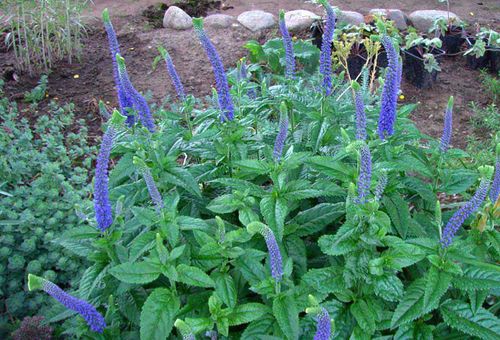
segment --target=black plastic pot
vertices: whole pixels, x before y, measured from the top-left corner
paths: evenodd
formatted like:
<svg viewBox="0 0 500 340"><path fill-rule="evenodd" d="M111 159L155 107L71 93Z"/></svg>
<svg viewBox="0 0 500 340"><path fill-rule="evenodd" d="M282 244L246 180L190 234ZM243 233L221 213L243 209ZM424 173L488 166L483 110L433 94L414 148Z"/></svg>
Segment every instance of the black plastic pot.
<svg viewBox="0 0 500 340"><path fill-rule="evenodd" d="M437 77L439 72L435 70L429 73L425 68L423 56L417 46L416 46L404 51L403 66L403 74L406 80L418 88L422 89L426 89L431 88L437 80ZM443 50L435 49L429 52L434 54L438 63L440 58L443 53Z"/></svg>
<svg viewBox="0 0 500 340"><path fill-rule="evenodd" d="M462 46L465 42L465 36L464 32L462 28L458 26L450 26L444 36L441 36L440 38L442 42L442 47L446 54L456 54L460 52Z"/></svg>
<svg viewBox="0 0 500 340"><path fill-rule="evenodd" d="M349 75L353 79L357 78L362 71L364 65L366 61L367 55L366 51L363 44L358 45L354 45L351 50L350 56L347 59L347 63Z"/></svg>
<svg viewBox="0 0 500 340"><path fill-rule="evenodd" d="M489 47L490 62L490 71L497 75L500 70L500 48L497 48Z"/></svg>
<svg viewBox="0 0 500 340"><path fill-rule="evenodd" d="M487 50L484 55L478 58L477 57L471 54L467 54L466 59L467 67L474 70L479 69L487 68L490 63L490 51ZM469 48L473 46L475 43L476 39L472 38L468 38L467 43Z"/></svg>

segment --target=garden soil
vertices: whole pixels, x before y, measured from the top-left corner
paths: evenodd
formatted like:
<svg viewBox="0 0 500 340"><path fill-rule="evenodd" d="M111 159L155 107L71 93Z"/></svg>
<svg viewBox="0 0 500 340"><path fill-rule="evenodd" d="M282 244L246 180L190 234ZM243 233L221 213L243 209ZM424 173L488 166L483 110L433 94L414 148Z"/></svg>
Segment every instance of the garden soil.
<svg viewBox="0 0 500 340"><path fill-rule="evenodd" d="M79 62L71 64L60 62L56 64L49 76L48 97L34 110L22 102L23 94L35 86L39 78L21 74L12 74L12 52L0 48L0 73L5 79L5 90L8 97L19 102L20 106L25 108L23 115L32 121L44 113L50 99L63 103L74 102L77 117L85 120L93 142L100 140L102 120L97 103L102 99L110 108L116 106L116 94L114 88L111 60L108 50L106 35L99 18L101 10L108 7L116 30L131 79L137 89L143 92L150 92L152 101L160 103L167 98L174 98L174 91L162 62L153 70L153 61L158 54L156 47L161 43L169 51L187 91L199 97L209 95L214 84L211 68L193 30L177 31L157 27L151 18L143 15L144 10L159 1L104 1L94 0L95 4L88 17L89 31L86 39L84 52ZM465 69L465 58L458 56L444 58L436 85L432 89L420 90L405 82L402 86L404 97L403 102L420 102L412 117L420 128L431 136L438 137L441 133L444 109L449 95L455 95L455 135L454 142L456 146L464 146L471 127L469 121L472 114L469 103L473 101L480 105L487 105L488 97L481 88L478 71ZM246 41L253 39L262 42L278 34L277 28L256 33L239 26L225 29L215 29L207 28L207 32L220 54L226 67L232 67L246 52L243 46ZM261 9L276 13L281 8L288 10L302 8L321 13L317 6L297 0L282 1L276 0L265 1L261 0L249 1L222 1L219 9L208 9L209 14L217 12L234 15L250 9ZM498 28L499 22L500 2L493 0L473 1L462 0L453 2L453 11L470 22L478 22ZM417 9L434 9L438 7L436 0L425 0L419 1L403 0L381 1L355 0L342 2L341 9L354 10L365 13L372 7L400 8L408 13Z"/></svg>

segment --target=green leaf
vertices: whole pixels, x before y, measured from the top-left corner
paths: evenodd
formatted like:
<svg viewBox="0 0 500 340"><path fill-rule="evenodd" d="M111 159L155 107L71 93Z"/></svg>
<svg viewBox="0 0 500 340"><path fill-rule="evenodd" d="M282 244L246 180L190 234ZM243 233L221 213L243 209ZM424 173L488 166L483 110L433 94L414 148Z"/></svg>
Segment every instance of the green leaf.
<svg viewBox="0 0 500 340"><path fill-rule="evenodd" d="M345 214L345 203L321 203L309 209L299 212L289 223L290 225L295 224L299 226L294 233L294 235L301 237L310 235L320 231L327 225L335 222L339 218Z"/></svg>
<svg viewBox="0 0 500 340"><path fill-rule="evenodd" d="M161 179L167 182L175 185L182 188L198 197L201 197L201 192L198 183L188 170L181 168L176 167L168 169L168 172L164 171L161 175Z"/></svg>
<svg viewBox="0 0 500 340"><path fill-rule="evenodd" d="M402 180L403 185L407 188L415 192L421 196L425 200L434 204L435 204L436 198L435 194L433 192L430 184L426 183L419 179L415 177L404 177Z"/></svg>
<svg viewBox="0 0 500 340"><path fill-rule="evenodd" d="M406 292L396 308L391 321L391 328L393 329L399 326L414 320L424 314L423 310L424 306L424 297L426 282L425 278L419 278L412 283L408 288Z"/></svg>
<svg viewBox="0 0 500 340"><path fill-rule="evenodd" d="M287 201L282 198L275 198L271 196L267 196L262 199L260 203L260 209L266 223L275 234L278 241L282 240L284 232L284 222L286 217L288 213L288 206Z"/></svg>
<svg viewBox="0 0 500 340"><path fill-rule="evenodd" d="M328 255L335 256L343 255L352 251L357 248L357 240L355 236L356 230L351 224L345 224L340 227L335 235L324 235L317 241L323 253Z"/></svg>
<svg viewBox="0 0 500 340"><path fill-rule="evenodd" d="M317 156L309 159L309 163L312 168L332 178L344 181L350 181L356 172L354 168L346 165L339 160L331 157L332 156Z"/></svg>
<svg viewBox="0 0 500 340"><path fill-rule="evenodd" d="M426 284L424 296L424 308L427 312L436 308L437 307L442 296L445 294L449 287L452 279L452 275L446 272L440 270L434 266L432 266L426 276Z"/></svg>
<svg viewBox="0 0 500 340"><path fill-rule="evenodd" d="M138 263L124 263L114 267L109 270L109 273L115 277L119 280L126 283L135 284L145 284L151 282L155 280L160 276L161 270L160 266L152 263L146 262L140 262Z"/></svg>
<svg viewBox="0 0 500 340"><path fill-rule="evenodd" d="M181 264L176 267L179 276L178 277L179 281L192 286L202 287L209 288L216 286L215 285L214 281L204 272L200 269L196 267L190 266L183 264Z"/></svg>
<svg viewBox="0 0 500 340"><path fill-rule="evenodd" d="M443 172L442 182L438 190L441 192L445 192L449 195L459 194L464 192L477 181L478 173L475 171L464 169L445 170Z"/></svg>
<svg viewBox="0 0 500 340"><path fill-rule="evenodd" d="M486 298L489 294L489 290L476 290L472 291L467 291L469 297L471 308L474 314L475 314L479 311L483 304Z"/></svg>
<svg viewBox="0 0 500 340"><path fill-rule="evenodd" d="M224 214L233 212L239 209L242 205L240 201L235 198L232 194L227 194L218 197L213 200L208 204L207 209L208 209L217 214Z"/></svg>
<svg viewBox="0 0 500 340"><path fill-rule="evenodd" d="M283 333L287 339L291 340L295 340L299 338L299 320L298 313L295 301L291 296L284 295L280 295L273 300L273 313Z"/></svg>
<svg viewBox="0 0 500 340"><path fill-rule="evenodd" d="M404 287L400 279L395 275L385 275L376 279L374 290L376 295L382 298L387 301L399 301L403 295L403 291Z"/></svg>
<svg viewBox="0 0 500 340"><path fill-rule="evenodd" d="M147 232L138 236L133 240L131 242L129 246L130 248L130 262L134 262L138 259L145 253L153 248L155 244L155 233L151 232Z"/></svg>
<svg viewBox="0 0 500 340"><path fill-rule="evenodd" d="M140 318L140 340L165 340L170 335L175 319L180 307L180 302L178 297L168 289L164 288L156 288L149 296L143 306Z"/></svg>
<svg viewBox="0 0 500 340"><path fill-rule="evenodd" d="M215 290L218 296L228 307L233 308L235 307L237 300L237 292L234 281L232 277L229 273L213 273L212 276L215 283Z"/></svg>
<svg viewBox="0 0 500 340"><path fill-rule="evenodd" d="M321 293L326 294L334 293L342 291L346 288L343 280L341 268L336 266L331 267L325 267L318 269L311 269L301 278L308 288L310 287L317 291Z"/></svg>
<svg viewBox="0 0 500 340"><path fill-rule="evenodd" d="M254 321L249 324L245 329L241 336L241 340L259 340L264 339L267 335L272 333L273 326L274 322L274 317L273 319L271 315L267 315L262 318Z"/></svg>
<svg viewBox="0 0 500 340"><path fill-rule="evenodd" d="M350 306L350 311L356 320L359 326L370 335L375 332L375 326L376 316L371 309L364 300L358 300Z"/></svg>
<svg viewBox="0 0 500 340"><path fill-rule="evenodd" d="M469 304L455 300L447 300L441 307L441 313L446 324L453 328L473 336L486 340L495 340L500 338L500 320L490 312L480 307L474 315Z"/></svg>
<svg viewBox="0 0 500 340"><path fill-rule="evenodd" d="M243 324L248 323L261 318L266 315L269 311L268 307L262 304L258 303L249 303L245 304L239 305L234 308L228 316L229 326L234 326Z"/></svg>
<svg viewBox="0 0 500 340"><path fill-rule="evenodd" d="M266 174L269 170L269 168L265 162L260 160L250 159L245 159L247 160L242 160L234 162L234 166L238 167L246 173L254 174L259 175Z"/></svg>
<svg viewBox="0 0 500 340"><path fill-rule="evenodd" d="M496 288L500 287L500 269L498 266L487 264L475 264L477 265L469 266L464 269L464 273L463 276L454 278L453 283L454 286L460 289L467 290L482 290L487 289Z"/></svg>
<svg viewBox="0 0 500 340"><path fill-rule="evenodd" d="M410 219L410 215L408 205L404 199L398 194L393 194L385 197L384 196L383 203L391 219L393 224L401 238L405 239L407 234Z"/></svg>

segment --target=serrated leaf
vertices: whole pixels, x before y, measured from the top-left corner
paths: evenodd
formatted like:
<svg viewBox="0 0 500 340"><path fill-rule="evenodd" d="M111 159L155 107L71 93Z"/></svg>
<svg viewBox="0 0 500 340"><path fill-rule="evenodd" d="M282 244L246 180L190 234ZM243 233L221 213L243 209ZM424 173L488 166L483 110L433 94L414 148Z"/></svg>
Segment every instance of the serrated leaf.
<svg viewBox="0 0 500 340"><path fill-rule="evenodd" d="M280 328L285 336L289 340L297 340L299 337L299 320L297 308L294 299L290 296L284 295L280 295L273 300L273 314L277 321Z"/></svg>
<svg viewBox="0 0 500 340"><path fill-rule="evenodd" d="M138 236L133 240L131 241L129 246L130 250L129 252L130 262L134 262L139 259L142 255L154 247L155 243L154 244L155 238L155 233L151 232L147 232Z"/></svg>
<svg viewBox="0 0 500 340"><path fill-rule="evenodd" d="M441 298L447 291L451 282L452 275L446 272L442 271L432 265L426 276L426 284L424 296L424 308L427 312L437 307Z"/></svg>
<svg viewBox="0 0 500 340"><path fill-rule="evenodd" d="M321 203L309 209L302 211L295 216L289 223L298 225L297 229L293 234L300 237L310 235L320 231L329 224L334 223L337 219L345 214L345 203Z"/></svg>
<svg viewBox="0 0 500 340"><path fill-rule="evenodd" d="M476 314L482 306L485 300L489 293L489 290L475 290L473 291L469 291L467 292L469 297L471 308L474 314Z"/></svg>
<svg viewBox="0 0 500 340"><path fill-rule="evenodd" d="M356 321L361 328L370 335L374 333L375 329L375 325L376 317L371 309L364 300L358 300L350 306L350 311L356 320Z"/></svg>
<svg viewBox="0 0 500 340"><path fill-rule="evenodd" d="M464 192L477 181L478 176L478 172L465 169L460 169L446 170L446 168L443 172L443 176L441 184L438 190L441 192L444 192L449 195L459 194Z"/></svg>
<svg viewBox="0 0 500 340"><path fill-rule="evenodd" d="M192 286L210 288L215 286L214 282L205 272L200 269L196 267L190 266L183 264L177 265L178 279L179 281Z"/></svg>
<svg viewBox="0 0 500 340"><path fill-rule="evenodd" d="M207 209L208 209L217 214L225 214L233 212L240 208L241 202L235 199L235 197L231 194L225 194L227 195L222 195L214 199L207 205Z"/></svg>
<svg viewBox="0 0 500 340"><path fill-rule="evenodd" d="M343 255L353 250L357 247L357 241L355 237L356 229L352 226L348 224L344 224L344 225L340 227L335 235L324 235L317 241L323 253L333 256Z"/></svg>
<svg viewBox="0 0 500 340"><path fill-rule="evenodd" d="M164 288L156 288L148 297L143 306L140 319L140 340L165 340L170 335L175 319L180 307L180 302L178 297L168 289Z"/></svg>
<svg viewBox="0 0 500 340"><path fill-rule="evenodd" d="M235 307L237 300L237 292L234 281L232 277L229 273L213 273L212 276L215 283L215 290L218 296L228 307L233 308Z"/></svg>
<svg viewBox="0 0 500 340"><path fill-rule="evenodd" d="M271 196L267 196L262 199L260 203L260 211L263 216L266 223L275 234L276 239L281 242L284 232L284 223L286 216L288 212L288 206L286 201L282 198L275 198Z"/></svg>
<svg viewBox="0 0 500 340"><path fill-rule="evenodd" d="M122 282L133 284L145 284L153 281L157 279L161 273L161 269L159 265L154 264L147 262L140 262L136 263L124 263L111 268L108 272Z"/></svg>
<svg viewBox="0 0 500 340"><path fill-rule="evenodd" d="M403 295L403 291L404 287L400 279L395 275L385 275L376 279L374 290L376 295L382 298L387 301L399 301Z"/></svg>
<svg viewBox="0 0 500 340"><path fill-rule="evenodd" d="M396 230L401 237L401 238L405 239L407 234L410 219L410 215L409 211L408 204L399 194L393 194L388 196L386 195L383 200L384 205Z"/></svg>
<svg viewBox="0 0 500 340"><path fill-rule="evenodd" d="M460 289L467 290L482 290L487 289L496 288L500 287L500 268L497 266L485 264L482 265L478 264L473 266L468 266L466 269L465 267L463 276L454 278L453 283L454 286Z"/></svg>
<svg viewBox="0 0 500 340"><path fill-rule="evenodd" d="M326 267L318 269L310 269L302 278L303 282L308 286L321 293L326 294L339 292L345 289L345 285L342 276L341 267Z"/></svg>
<svg viewBox="0 0 500 340"><path fill-rule="evenodd" d="M423 315L424 297L426 282L425 278L419 278L412 283L408 288L406 292L396 308L391 321L391 328L393 329L401 325L412 321L422 315Z"/></svg>
<svg viewBox="0 0 500 340"><path fill-rule="evenodd" d="M234 326L243 324L251 322L265 316L265 314L269 312L269 308L263 304L257 303L249 303L245 304L239 305L232 310L228 317L229 326Z"/></svg>
<svg viewBox="0 0 500 340"><path fill-rule="evenodd" d="M500 338L500 320L491 313L481 307L474 315L469 304L455 300L448 300L440 308L445 323L451 327L473 336L486 340L495 340Z"/></svg>
<svg viewBox="0 0 500 340"><path fill-rule="evenodd" d="M251 322L245 329L241 336L241 340L260 340L272 332L274 322L274 318L270 316L264 316L264 318Z"/></svg>

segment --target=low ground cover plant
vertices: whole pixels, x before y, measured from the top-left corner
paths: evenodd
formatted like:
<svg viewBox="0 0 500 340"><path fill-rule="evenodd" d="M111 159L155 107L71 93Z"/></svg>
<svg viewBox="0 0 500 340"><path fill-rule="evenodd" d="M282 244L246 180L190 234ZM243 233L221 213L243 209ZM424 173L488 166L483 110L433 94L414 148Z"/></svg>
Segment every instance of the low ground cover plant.
<svg viewBox="0 0 500 340"><path fill-rule="evenodd" d="M93 168L92 163L96 148L87 144L87 129L81 120L79 128L70 133L70 128L74 123L73 105L68 105L61 107L52 102L47 109L48 115L40 116L36 121L32 122L20 117L21 113L16 103L10 101L2 95L0 83L0 118L2 126L0 130L0 275L0 324L39 312L41 306L47 306L48 297L27 293L22 284L28 271L48 278L65 287L72 283L76 283L83 270L82 259L75 255L78 251L74 245L74 240L57 245L57 240L63 231L77 229L83 222L75 213L75 205L91 207L86 201L91 192L89 171ZM35 91L27 92L26 97L33 103L40 101L40 84ZM44 89L41 98L45 97Z"/></svg>
<svg viewBox="0 0 500 340"><path fill-rule="evenodd" d="M494 339L500 336L498 289L500 283L498 222L500 215L500 147L489 165L466 169L467 152L453 148L453 96L446 105L442 139L438 141L419 132L408 116L416 105L397 106L402 67L398 44L387 35L379 38L387 54L388 66L381 76L379 91L369 92L369 75L357 82L345 81L344 74L332 72L331 50L336 14L326 0L327 21L320 51L308 43L292 41L280 16L280 29L284 39L273 46L249 45L254 63L248 65L245 60L227 74L201 19L193 19L195 31L213 68L216 81L212 105L204 108L194 96L185 92L169 53L160 47L178 96L170 107L153 110L131 82L107 10L103 16L109 40L120 107L110 113L96 163L93 194L94 212L83 227L65 232L60 240L75 240L91 264L75 289L65 291L42 275L30 274L27 281L30 291L43 290L61 303L47 319L65 321L60 328L65 335L93 339L192 339L209 337L213 339L351 339L468 338Z"/></svg>

